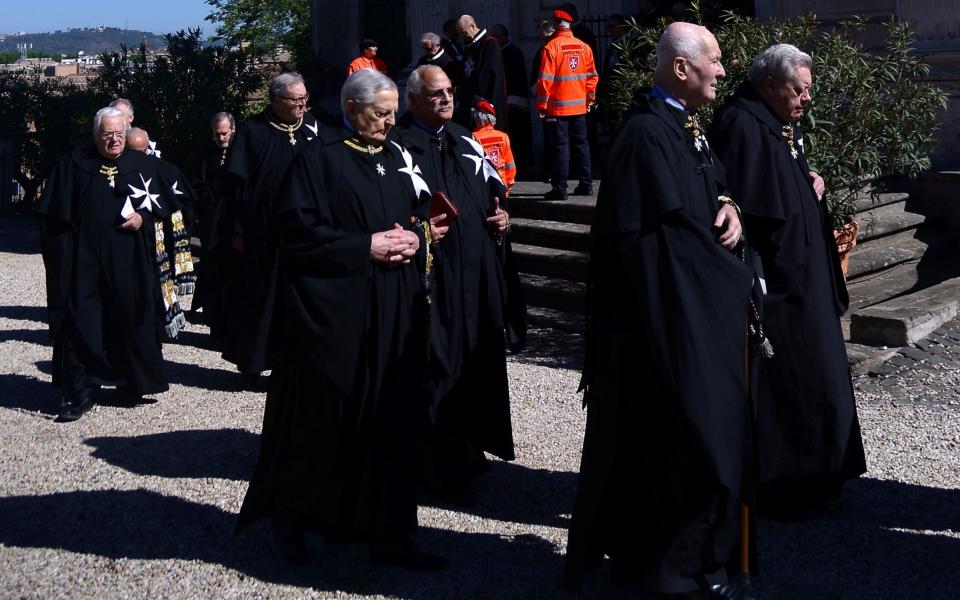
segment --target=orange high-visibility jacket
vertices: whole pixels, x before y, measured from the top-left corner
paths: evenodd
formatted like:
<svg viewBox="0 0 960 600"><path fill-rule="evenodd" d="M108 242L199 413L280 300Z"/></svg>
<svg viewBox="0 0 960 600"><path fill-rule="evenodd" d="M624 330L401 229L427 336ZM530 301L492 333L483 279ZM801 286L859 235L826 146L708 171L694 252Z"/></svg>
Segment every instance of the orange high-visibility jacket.
<svg viewBox="0 0 960 600"><path fill-rule="evenodd" d="M516 176L516 167L509 138L507 134L498 130L494 129L493 125L485 125L473 131L473 136L481 145L496 167L505 185L509 189L513 186Z"/></svg>
<svg viewBox="0 0 960 600"><path fill-rule="evenodd" d="M540 72L536 84L536 105L539 112L551 117L581 115L586 113L589 106L595 102L595 93L599 78L596 70L592 51L589 45L574 37L570 29L561 29L556 32L543 48Z"/></svg>
<svg viewBox="0 0 960 600"><path fill-rule="evenodd" d="M375 56L371 59L366 58L361 54L350 63L347 70L347 77L360 70L369 68L370 69L374 69L389 76L388 68L385 62Z"/></svg>

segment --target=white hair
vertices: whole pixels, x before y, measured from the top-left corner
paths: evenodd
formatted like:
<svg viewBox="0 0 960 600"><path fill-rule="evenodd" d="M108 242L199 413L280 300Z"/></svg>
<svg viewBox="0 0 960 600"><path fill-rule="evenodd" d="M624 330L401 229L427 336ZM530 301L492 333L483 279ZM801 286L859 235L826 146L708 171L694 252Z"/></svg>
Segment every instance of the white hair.
<svg viewBox="0 0 960 600"><path fill-rule="evenodd" d="M427 32L422 35L421 40L421 44L426 43L433 47L437 46L441 43L441 39L439 35L435 33L431 32Z"/></svg>
<svg viewBox="0 0 960 600"><path fill-rule="evenodd" d="M345 116L347 112L346 106L348 101L354 101L361 105L368 105L373 103L376 93L397 89L395 82L383 73L373 69L361 69L348 77L341 90L341 110Z"/></svg>
<svg viewBox="0 0 960 600"><path fill-rule="evenodd" d="M760 87L768 77L781 81L791 78L797 68L803 67L812 70L813 62L810 55L789 44L778 44L769 47L760 53L754 60L749 70L748 78L753 86Z"/></svg>
<svg viewBox="0 0 960 600"><path fill-rule="evenodd" d="M268 95L271 100L276 97L281 95L290 87L299 83L303 85L304 79L297 71L290 71L279 75L273 78L270 83L268 90Z"/></svg>
<svg viewBox="0 0 960 600"><path fill-rule="evenodd" d="M406 106L410 107L410 98L419 95L422 91L424 84L424 77L426 73L435 70L441 72L445 77L446 74L443 69L435 65L422 65L414 69L406 81Z"/></svg>
<svg viewBox="0 0 960 600"><path fill-rule="evenodd" d="M703 40L703 36L698 33L694 34L693 30L678 30L668 27L663 31L657 46L657 61L656 70L667 68L672 64L675 58L682 57L691 62L698 62L705 50Z"/></svg>
<svg viewBox="0 0 960 600"><path fill-rule="evenodd" d="M134 117L134 108L131 101L125 98L117 98L107 106L112 107L118 108L124 112L127 116ZM127 108L120 108L125 107Z"/></svg>
<svg viewBox="0 0 960 600"><path fill-rule="evenodd" d="M494 115L471 108L471 114L475 122L477 122L482 125L496 125L497 119Z"/></svg>
<svg viewBox="0 0 960 600"><path fill-rule="evenodd" d="M126 113L121 109L111 106L110 106L99 109L96 113L93 120L93 130L94 134L98 133L100 130L102 119L106 117L121 117L123 121L124 132L126 132L128 124L126 117Z"/></svg>

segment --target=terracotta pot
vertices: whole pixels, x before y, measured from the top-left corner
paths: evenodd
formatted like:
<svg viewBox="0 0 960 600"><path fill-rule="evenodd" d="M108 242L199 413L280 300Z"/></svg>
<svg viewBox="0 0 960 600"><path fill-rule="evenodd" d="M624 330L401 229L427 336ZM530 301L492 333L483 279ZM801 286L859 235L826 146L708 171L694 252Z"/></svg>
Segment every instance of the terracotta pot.
<svg viewBox="0 0 960 600"><path fill-rule="evenodd" d="M851 218L839 229L833 231L840 261L841 270L845 280L848 272L849 251L857 244L857 236L860 230L860 223L855 219Z"/></svg>

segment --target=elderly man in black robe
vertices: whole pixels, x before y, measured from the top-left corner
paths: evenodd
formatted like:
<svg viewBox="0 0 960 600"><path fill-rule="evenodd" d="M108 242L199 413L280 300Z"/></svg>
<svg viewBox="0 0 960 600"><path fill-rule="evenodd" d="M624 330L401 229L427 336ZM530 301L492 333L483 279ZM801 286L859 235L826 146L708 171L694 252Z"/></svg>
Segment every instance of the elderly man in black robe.
<svg viewBox="0 0 960 600"><path fill-rule="evenodd" d="M61 160L51 174L37 208L43 219L42 248L46 277L50 333L53 340L53 384L61 389L64 398L58 421L74 421L92 406L102 385L117 386L126 402L136 402L143 396L168 390L161 347L162 334L175 335L184 322L177 300L177 285L191 276L183 219L158 170L158 161L126 148L127 119L120 109L109 107L95 113L93 147L75 150Z"/></svg>
<svg viewBox="0 0 960 600"><path fill-rule="evenodd" d="M453 90L449 78L437 67L421 66L407 80L407 111L396 127L404 145L410 150L432 192L443 191L460 212L446 236L433 247L436 282L436 298L432 340L433 444L426 454L430 490L447 499L469 504L473 499L472 480L487 468L485 451L505 460L513 460L514 454L505 353L505 329L509 328L513 346L521 347L525 333L525 310L516 275L508 261L509 244L505 189L496 171L468 130L452 122Z"/></svg>
<svg viewBox="0 0 960 600"><path fill-rule="evenodd" d="M283 356L271 374L258 463L240 513L238 528L260 518L270 517L278 549L289 560L300 563L309 560L303 532L314 530L330 540L368 542L374 564L391 564L417 570L443 568L445 560L418 547L412 538L417 528L418 430L424 408L421 393L426 352L427 304L423 276L429 276L424 243L432 234L426 221L428 194L417 164L403 147L388 139L399 101L396 86L387 76L372 70L361 70L346 80L340 97L346 124L310 146L297 157L283 183L272 211L280 245L281 282L279 290L286 341Z"/></svg>
<svg viewBox="0 0 960 600"><path fill-rule="evenodd" d="M738 538L737 517L744 482L749 414L745 367L746 325L754 271L733 252L742 244L737 208L723 193L721 172L694 114L700 106L715 99L717 81L724 76L718 42L705 28L680 22L665 29L658 46L654 88L619 132L610 150L610 164L600 188L592 232L595 240L589 271L587 354L582 383L588 413L579 482L569 533L565 583L575 588L587 571L609 556L616 574L656 593L712 597L726 581L726 567Z"/></svg>
<svg viewBox="0 0 960 600"><path fill-rule="evenodd" d="M472 15L462 15L457 22L457 29L465 43L464 52L464 81L456 90L458 103L454 119L458 124L470 128L473 122L470 111L479 99L485 99L493 105L497 114L501 117L495 127L504 132L508 132L506 79L500 45L488 32L486 28L480 28Z"/></svg>
<svg viewBox="0 0 960 600"><path fill-rule="evenodd" d="M808 166L797 121L810 101L812 58L789 44L778 44L757 55L747 81L716 114L709 139L726 168L728 187L740 205L751 246L759 253L765 274L764 323L775 353L772 359L762 361L758 370L757 429L759 511L797 517L840 495L843 481L865 472L865 459L839 316L847 309L848 298L832 232L833 226L822 202L823 180Z"/></svg>
<svg viewBox="0 0 960 600"><path fill-rule="evenodd" d="M309 98L302 76L295 72L286 72L271 80L268 91L270 102L263 112L245 121L238 130L230 153L224 190L226 207L214 222L215 250L219 258L216 266L224 283L217 298L207 297L205 305L212 305L211 334L221 341L224 359L236 365L238 370L248 378L255 379L272 365L272 355L279 347L279 332L273 326L276 250L271 234L269 216L281 179L297 154L309 141L318 137L320 125L306 109Z"/></svg>
<svg viewBox="0 0 960 600"><path fill-rule="evenodd" d="M421 48L424 54L418 59L417 66L428 65L433 65L442 68L455 86L459 86L464 77L463 68L461 64L443 45L439 35L431 32L426 32L421 37Z"/></svg>

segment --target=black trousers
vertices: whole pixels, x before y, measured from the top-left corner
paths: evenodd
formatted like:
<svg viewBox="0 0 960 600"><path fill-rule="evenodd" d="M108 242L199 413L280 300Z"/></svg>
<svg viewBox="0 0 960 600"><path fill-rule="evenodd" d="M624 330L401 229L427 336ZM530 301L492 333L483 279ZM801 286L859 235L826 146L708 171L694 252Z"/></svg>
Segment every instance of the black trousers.
<svg viewBox="0 0 960 600"><path fill-rule="evenodd" d="M544 121L546 147L546 153L552 163L551 182L553 188L566 191L569 171L576 174L581 185L592 186L592 171L590 151L587 134L586 114L562 117L547 117ZM570 150L572 146L572 158Z"/></svg>

